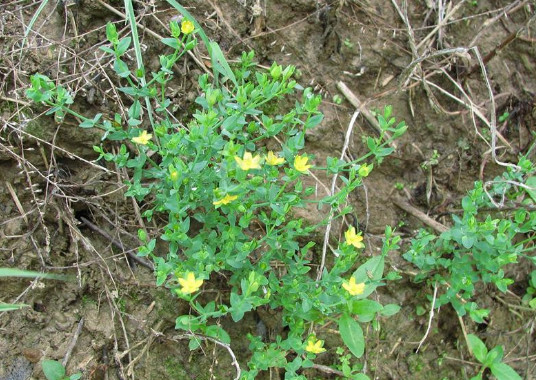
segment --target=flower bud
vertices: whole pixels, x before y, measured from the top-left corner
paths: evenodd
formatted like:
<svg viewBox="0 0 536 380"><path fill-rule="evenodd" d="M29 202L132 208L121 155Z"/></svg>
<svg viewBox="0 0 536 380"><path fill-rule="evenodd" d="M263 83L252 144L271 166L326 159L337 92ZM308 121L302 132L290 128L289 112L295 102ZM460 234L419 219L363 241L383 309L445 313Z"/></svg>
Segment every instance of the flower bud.
<svg viewBox="0 0 536 380"><path fill-rule="evenodd" d="M270 70L270 74L272 77L272 78L276 80L281 76L282 72L282 68L281 66L274 63L271 68Z"/></svg>

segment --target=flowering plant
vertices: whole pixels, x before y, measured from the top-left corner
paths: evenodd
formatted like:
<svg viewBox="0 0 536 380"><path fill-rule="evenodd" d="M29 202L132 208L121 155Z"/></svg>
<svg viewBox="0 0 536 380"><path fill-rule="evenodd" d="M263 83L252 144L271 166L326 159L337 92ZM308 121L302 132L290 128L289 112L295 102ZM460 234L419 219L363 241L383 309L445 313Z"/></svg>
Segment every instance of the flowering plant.
<svg viewBox="0 0 536 380"><path fill-rule="evenodd" d="M50 113L74 114L84 121L80 126L101 128L109 140L130 140L137 149L132 151L122 142L116 154L106 152L102 146L95 147L101 158L134 171L126 195L144 203L144 217L148 220L165 218L166 223L159 235L152 236L142 229L138 233L144 243L138 254L153 258L157 285L167 286L174 294L190 303L192 314L177 317L175 328L209 336L229 345L229 335L221 326L213 324L212 320L229 316L236 323L247 313L263 307L279 311L283 326L288 329L284 339L280 330L275 343L264 343L261 337L250 334L252 356L247 370L242 371L242 379L254 379L259 372L273 366L285 367L287 378L304 379L297 371L303 367L310 367L315 356L329 349L322 340L308 333L317 325L328 320L337 322L344 345L358 358L364 354L364 340L361 324L397 312L397 305L384 306L366 298L383 284L384 258L390 249L396 249L399 239L387 227L382 254L363 261L359 256L365 247L362 234L352 226L345 228L345 243L333 241L330 265L318 264L329 252L316 249L311 234L352 212L352 207L345 206L348 193L360 186L373 167L364 160L379 162L393 151L388 145L406 131L404 123L395 124L388 106L378 118L384 132L378 138L367 137L370 153L351 162L329 157L324 168L313 157L303 153L306 132L321 123L323 116L318 109L322 98L308 88L304 89L292 78L295 69L292 65L284 68L274 63L268 73L257 71L253 52L243 54L239 63L232 72L222 56L212 61L217 63L213 79L206 74L199 76L200 94L195 101L198 107L186 125L177 124L166 112L171 103L166 96L167 85L174 78L171 69L180 57L196 44L194 23L186 19L180 27L175 23L171 24L172 39L163 41L175 51L160 58L161 68L147 84L132 78L128 65L120 59L130 44L127 36L120 41L113 25L106 29L112 48L107 50L115 56L114 69L128 84L120 90L132 99L125 125L120 115L114 115L114 124L98 115L90 119L69 109L70 95L41 74L34 76L27 96L51 107ZM341 175L341 191L319 199L315 197L313 169ZM142 122L141 100L145 98L157 105L151 116L153 133L148 133ZM204 283L225 277L225 284L220 296L210 299L208 294L198 299L204 292ZM309 223L297 216L298 210L315 205L324 216L318 223ZM300 94L293 106L285 106L284 97L294 96L299 90ZM273 115L263 111L276 104L281 113ZM219 52L211 43L212 54Z"/></svg>

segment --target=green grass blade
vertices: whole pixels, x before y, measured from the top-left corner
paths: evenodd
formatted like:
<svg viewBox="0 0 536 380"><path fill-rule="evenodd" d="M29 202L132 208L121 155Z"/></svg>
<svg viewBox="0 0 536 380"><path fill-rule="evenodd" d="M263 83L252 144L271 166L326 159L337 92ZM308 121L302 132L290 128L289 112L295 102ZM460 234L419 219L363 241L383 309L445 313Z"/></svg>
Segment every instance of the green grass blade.
<svg viewBox="0 0 536 380"><path fill-rule="evenodd" d="M212 53L211 57L213 68L225 77L229 78L236 86L237 84L236 79L221 49L217 43L212 40L210 44Z"/></svg>
<svg viewBox="0 0 536 380"><path fill-rule="evenodd" d="M10 311L22 309L21 308L27 307L30 305L22 304L0 304L0 312Z"/></svg>
<svg viewBox="0 0 536 380"><path fill-rule="evenodd" d="M28 36L34 25L41 13L48 3L48 0L42 0L41 4L40 5L37 10L32 17L25 31L23 40L21 46L21 54L22 56L22 51L26 43L27 39Z"/></svg>
<svg viewBox="0 0 536 380"><path fill-rule="evenodd" d="M137 71L141 71L141 75L137 75L142 86L146 85L145 69L143 64L143 60L139 38L136 20L133 7L132 0L124 0L125 8L125 12L131 29L132 39L136 57L137 65ZM152 108L149 97L145 97L145 102L147 110L151 125L154 129L155 126L153 117Z"/></svg>
<svg viewBox="0 0 536 380"><path fill-rule="evenodd" d="M30 271L13 268L0 268L0 278L7 277L30 278L41 278L57 280L68 280L72 278L72 276L61 275L55 274L38 272L34 271Z"/></svg>

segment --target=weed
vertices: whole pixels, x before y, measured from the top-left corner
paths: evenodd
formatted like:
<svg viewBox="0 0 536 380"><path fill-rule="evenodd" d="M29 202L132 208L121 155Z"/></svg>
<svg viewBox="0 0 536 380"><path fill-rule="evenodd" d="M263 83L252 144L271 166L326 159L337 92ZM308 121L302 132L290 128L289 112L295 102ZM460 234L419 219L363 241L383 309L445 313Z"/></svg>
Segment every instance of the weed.
<svg viewBox="0 0 536 380"><path fill-rule="evenodd" d="M536 221L536 212L522 206L532 204L535 200L531 186L534 170L533 164L523 156L519 163L519 170L509 168L507 172L489 183L475 182L474 187L462 201L463 216L452 215L454 226L439 236L423 230L412 240L411 249L402 256L421 270L414 279L418 282L426 280L431 283L436 283L445 290L437 299L436 308L449 302L461 317L467 313L475 321L481 324L490 311L486 309L480 309L472 299L475 293L475 286L479 283L492 283L502 292L506 292L507 288L514 281L505 276L505 267L517 263L519 257L525 257L534 263L536 258L525 254L532 249L529 244L535 239ZM478 212L483 209L495 210L496 217L492 217L491 213Z"/></svg>
<svg viewBox="0 0 536 380"><path fill-rule="evenodd" d="M337 95L334 95L332 99L333 103L334 103L338 105L342 104L343 99L342 98L340 95L336 94Z"/></svg>
<svg viewBox="0 0 536 380"><path fill-rule="evenodd" d="M484 372L488 367L494 376L499 380L521 380L521 377L508 365L502 362L503 356L503 350L502 346L497 346L490 350L489 351L483 342L476 336L472 334L468 334L467 338L470 351L474 356L482 365L482 366L477 375L471 378L471 380L482 380Z"/></svg>
<svg viewBox="0 0 536 380"><path fill-rule="evenodd" d="M365 343L360 322L374 321L374 328L379 328L375 316L390 316L398 311L398 305L382 305L366 298L383 284L384 259L389 250L397 249L399 238L387 227L382 254L367 260L352 273L348 274L364 247L362 234L351 227L346 233L346 241L336 244L334 265L320 271L316 277L308 274L312 267L310 250L316 243L307 240L311 232L351 212L351 207L343 207L348 194L360 185L373 168L366 160L379 162L394 151L388 145L406 131L404 123L396 123L388 106L377 116L383 132L378 138L365 138L370 152L352 162L329 157L325 167L316 167L313 156L303 152L306 131L318 125L324 117L317 109L322 98L292 79L295 68L290 66L284 68L274 63L267 73L256 71L253 52L243 54L237 68L232 71L216 44L210 43L215 69L214 79L205 74L198 77L202 94L195 100L199 107L185 128L173 123L166 112L171 102L165 97L174 64L198 42L186 17L181 25L171 22L171 37L162 41L174 51L160 57L161 68L147 83L141 80L141 72L131 70L122 57L131 44L131 37L120 38L111 23L106 29L110 47L101 48L114 57L114 70L126 83L120 90L133 99L125 123L119 113L109 119L100 114L88 118L71 111L72 98L67 90L39 74L34 75L26 95L34 101L48 105L58 120L71 113L82 120L81 128L102 128L106 140L131 140L137 150L131 153L123 143L116 154L106 152L102 146L95 147L101 158L132 170L134 174L126 195L148 204L143 216L150 220L157 214L166 215L168 222L159 238L168 243L169 251L165 257L155 252L156 240L141 229L138 236L144 243L138 255L152 257L155 263L156 283L167 287L177 296L189 302L195 314L177 317L176 328L214 338L226 344L230 343L229 334L218 325L210 324L210 320L228 315L237 323L246 313L264 305L283 310L283 324L289 328L288 337L277 337L277 343L266 344L257 337L250 336L253 355L242 379L253 379L259 371L272 367L282 367L296 379L303 378L295 373L302 367L310 367L315 357L325 351L324 343L309 328L328 319L338 324L344 344L356 358L363 356ZM322 170L332 174L343 174L341 191L318 200L309 199L315 190L309 183L313 170ZM228 278L229 297L216 299L203 304L196 300L205 281L218 272ZM326 216L318 225L309 225L294 216L296 210L309 205L328 211ZM273 104L301 90L301 99L284 113L273 115L265 113ZM153 134L142 128L142 99L155 103ZM282 146L278 152L265 149L266 142L276 137ZM194 350L200 341L194 337L189 347ZM260 226L262 235L252 233L252 226ZM286 359L291 352L297 353L290 362ZM384 133L394 136L384 141ZM284 269L274 270L273 263Z"/></svg>
<svg viewBox="0 0 536 380"><path fill-rule="evenodd" d="M345 38L345 40L343 42L345 47L349 48L349 49L353 48L354 44L347 38Z"/></svg>
<svg viewBox="0 0 536 380"><path fill-rule="evenodd" d="M510 115L508 111L505 111L503 114L498 117L498 121L501 123L502 123L508 119Z"/></svg>
<svg viewBox="0 0 536 380"><path fill-rule="evenodd" d="M529 285L526 291L526 293L523 297L523 302L533 309L536 309L536 270L532 270L529 280Z"/></svg>
<svg viewBox="0 0 536 380"><path fill-rule="evenodd" d="M76 380L82 377L82 373L76 373L69 376L66 375L66 371L64 366L60 362L53 360L43 360L42 364L42 368L45 376L47 380Z"/></svg>
<svg viewBox="0 0 536 380"><path fill-rule="evenodd" d="M247 313L263 305L282 310L283 325L288 327L288 333L271 343L264 343L260 337L250 336L252 356L241 379L254 379L260 371L273 367L283 367L289 379L304 379L296 373L303 367L311 367L313 359L328 349L312 327L330 321L337 325L346 348L358 359L364 354L365 341L361 324L372 321L373 329L379 330L379 316L388 317L399 311L399 305L383 305L367 298L387 279L383 276L385 257L390 250L397 249L400 238L387 226L381 254L365 260L359 259L364 246L362 233L351 227L345 232L345 241L334 243L334 263L328 267L323 264L317 274L310 274L313 259L310 250L316 244L308 239L312 232L351 212L352 208L345 205L348 194L361 185L375 165L393 152L390 143L405 132L406 126L391 116L391 106L376 115L382 131L381 136L365 138L369 152L351 162L329 157L324 167L317 166L313 156L303 151L306 132L321 123L323 116L318 110L322 98L309 88L303 89L293 78L294 66L283 67L274 63L267 72L257 71L253 52L243 53L237 66L232 70L215 42L205 42L212 56L214 76L202 75L197 79L201 92L195 102L199 106L185 127L174 123L168 112L171 102L166 96L174 64L197 43L198 24L186 16L181 25L170 23L171 37L162 40L173 52L160 57L161 69L148 81L141 80L144 74L140 69L132 70L122 58L132 42L130 37L120 38L112 23L105 30L111 46L101 48L114 58L113 69L126 84L119 91L132 98L125 122L118 113L110 119L98 114L90 119L71 110L72 98L68 91L40 74L33 75L27 97L50 107L49 113L61 120L69 113L82 119L81 128L102 128L105 139L119 141L130 140L136 149L131 152L123 142L117 154L106 152L102 145L94 148L101 158L134 171L126 195L146 204L143 216L150 221L157 215L168 219L160 236L150 236L142 229L138 235L143 244L138 254L154 259L157 285L169 288L176 296L189 302L193 313L176 319L176 329L209 337L225 344L230 344L230 336L220 325L211 323L214 319L228 316L237 323ZM312 172L321 170L341 177L341 191L313 200ZM218 297L203 304L197 300L205 282L215 275L227 279L228 297ZM324 219L315 226L295 216L298 209L314 206L325 213ZM272 106L300 91L301 95L288 110ZM143 99L153 128L150 133L142 127ZM167 242L168 253L155 252L157 238ZM276 140L281 145L277 151L266 149L267 143ZM200 340L193 336L189 349L198 348ZM282 112L278 114L266 114L271 110ZM363 263L354 271L356 261Z"/></svg>

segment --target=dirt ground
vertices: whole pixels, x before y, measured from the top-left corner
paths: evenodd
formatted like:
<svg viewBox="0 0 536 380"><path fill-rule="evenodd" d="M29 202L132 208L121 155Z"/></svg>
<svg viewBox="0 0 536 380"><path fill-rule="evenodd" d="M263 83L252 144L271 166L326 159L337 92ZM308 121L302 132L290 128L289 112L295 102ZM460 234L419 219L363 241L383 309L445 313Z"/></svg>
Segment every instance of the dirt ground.
<svg viewBox="0 0 536 380"><path fill-rule="evenodd" d="M188 305L172 296L166 289L156 287L152 269L129 258L139 244L136 233L144 206L123 197L128 172L97 162L92 146L100 143L100 133L77 127L77 121L68 117L58 124L38 106L30 105L23 95L31 75L39 71L68 87L75 95L74 109L87 115L121 113L124 100L112 91L119 81L110 74L110 61L98 47L105 45L105 23L115 21L121 34L127 33L121 0L53 1L45 7L25 40L25 30L41 1L2 0L0 12L0 266L74 275L72 281L0 279L0 301L28 303L29 308L0 314L0 380L44 379L40 364L43 358L61 360L68 356L67 373L82 372L84 379L232 379L236 375L227 351L209 342L193 352L174 326L176 316L189 312ZM406 243L424 224L392 202L400 198L447 226L466 192L477 179L490 179L502 172L490 155L488 122L508 112L509 118L496 122L500 137L498 153L502 161L513 161L530 147L536 130L536 49L535 2L526 0L425 1L373 0L199 0L182 2L203 26L209 37L218 42L230 61L253 49L261 67L269 67L273 61L297 66L301 85L310 86L323 95L324 122L307 136L307 150L320 165L327 156L339 155L357 98L363 110L375 111L392 104L394 116L410 125L407 134L397 142L396 153L375 169L362 187L351 196L367 241L367 256L378 253L385 225L395 226ZM390 267L403 277L373 295L383 303L401 304L401 313L381 321L380 330L367 329L366 355L358 362L371 379L470 379L479 369L468 353L459 319L450 307L442 308L428 325L431 288L411 282L415 268L402 259L403 248L390 256ZM515 308L528 285L527 274L534 270L528 264L512 275L517 284L505 296L490 288L478 289L478 304L493 310L486 324L478 325L464 318L466 332L477 332L489 347L504 345L505 361L526 379L536 379L535 312ZM166 36L168 21L178 13L163 0L135 1L147 68L156 70L164 47L154 35ZM173 85L176 117L186 118L194 105L201 66L187 56ZM247 362L248 333L256 334L256 319L249 314L238 325L224 319L219 321L232 337L232 348L242 366ZM365 117L359 116L349 152L356 157L367 151L361 137L377 133ZM343 378L320 368L304 372L309 379ZM316 362L328 366L337 365L337 356L329 351ZM326 347L336 347L338 336L326 337ZM415 352L428 327L430 332L419 352ZM194 52L200 61L208 61L205 51ZM156 235L159 222L145 226ZM262 378L273 379L283 375L272 372ZM470 108L479 111L484 120L475 117Z"/></svg>

